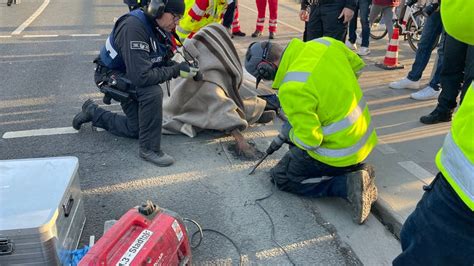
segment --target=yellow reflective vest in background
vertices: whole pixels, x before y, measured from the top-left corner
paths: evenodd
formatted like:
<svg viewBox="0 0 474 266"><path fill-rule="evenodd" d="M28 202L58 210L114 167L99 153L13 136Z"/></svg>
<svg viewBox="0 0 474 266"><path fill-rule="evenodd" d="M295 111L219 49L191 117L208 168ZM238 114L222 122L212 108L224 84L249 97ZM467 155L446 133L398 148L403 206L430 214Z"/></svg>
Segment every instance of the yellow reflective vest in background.
<svg viewBox="0 0 474 266"><path fill-rule="evenodd" d="M443 146L438 153L436 157L436 163L439 169L461 199L473 212L474 210L474 85L471 84L467 91L462 103L454 117L452 122L451 129L445 139Z"/></svg>
<svg viewBox="0 0 474 266"><path fill-rule="evenodd" d="M357 80L356 73L364 67L364 62L341 42L329 37L325 37L306 42L294 38L288 45L280 62L272 88L279 89L278 95L283 109L292 127L290 138L293 143L300 148L306 150L311 157L326 164L337 167L343 167L352 165L362 162L370 153L377 143L377 137L371 119L368 108Z"/></svg>
<svg viewBox="0 0 474 266"><path fill-rule="evenodd" d="M175 31L183 42L189 36L195 33L200 29L212 23L221 23L223 16L227 9L228 4L233 2L230 0L185 0L185 12L183 17L180 21Z"/></svg>
<svg viewBox="0 0 474 266"><path fill-rule="evenodd" d="M474 83L471 83L461 104L452 121L451 129L445 139L443 146L438 153L436 157L436 165L453 189L470 210L474 212ZM458 40L474 46L474 1L457 0L441 1L441 13L442 19L446 32Z"/></svg>

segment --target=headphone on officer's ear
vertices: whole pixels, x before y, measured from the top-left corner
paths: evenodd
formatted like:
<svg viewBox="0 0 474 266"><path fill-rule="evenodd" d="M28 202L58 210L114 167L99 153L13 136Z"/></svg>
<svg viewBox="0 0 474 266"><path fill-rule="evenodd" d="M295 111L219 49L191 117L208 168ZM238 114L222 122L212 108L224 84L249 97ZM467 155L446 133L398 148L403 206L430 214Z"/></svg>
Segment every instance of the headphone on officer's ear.
<svg viewBox="0 0 474 266"><path fill-rule="evenodd" d="M164 10L167 4L168 0L149 0L148 4L145 9L145 13L155 19L159 18L164 14Z"/></svg>
<svg viewBox="0 0 474 266"><path fill-rule="evenodd" d="M268 41L263 49L262 57L262 61L258 64L256 68L258 75L262 78L266 80L272 80L274 79L276 75L277 69L276 65L269 61L267 59L268 54L272 46L272 42Z"/></svg>

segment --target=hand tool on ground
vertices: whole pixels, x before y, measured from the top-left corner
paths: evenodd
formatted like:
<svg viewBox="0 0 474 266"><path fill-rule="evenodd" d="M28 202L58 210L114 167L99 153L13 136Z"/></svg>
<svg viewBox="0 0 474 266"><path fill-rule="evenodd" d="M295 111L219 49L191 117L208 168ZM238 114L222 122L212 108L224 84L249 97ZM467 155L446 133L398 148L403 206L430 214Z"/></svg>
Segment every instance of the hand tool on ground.
<svg viewBox="0 0 474 266"><path fill-rule="evenodd" d="M261 158L253 168L249 174L250 175L252 175L260 164L270 155L274 153L275 151L279 150L286 141L285 139L286 139L281 132L272 140L272 141L270 145L267 149L265 154L264 157Z"/></svg>

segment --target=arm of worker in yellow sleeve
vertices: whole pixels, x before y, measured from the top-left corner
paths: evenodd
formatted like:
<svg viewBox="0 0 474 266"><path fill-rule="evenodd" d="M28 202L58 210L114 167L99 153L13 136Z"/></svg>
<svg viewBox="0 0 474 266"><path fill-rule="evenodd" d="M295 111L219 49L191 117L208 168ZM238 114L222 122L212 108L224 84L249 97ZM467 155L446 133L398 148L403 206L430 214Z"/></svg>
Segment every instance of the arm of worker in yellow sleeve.
<svg viewBox="0 0 474 266"><path fill-rule="evenodd" d="M365 66L365 64L363 60L355 53L348 48L343 44L342 45L344 50L347 58L350 64L352 69L358 78L360 75L362 70Z"/></svg>
<svg viewBox="0 0 474 266"><path fill-rule="evenodd" d="M305 88L305 83L293 81L282 84L279 91L279 96L282 107L287 116L292 128L289 134L291 142L303 150L314 150L319 147L323 139L323 137L320 120L316 112L318 104L318 98L307 88Z"/></svg>

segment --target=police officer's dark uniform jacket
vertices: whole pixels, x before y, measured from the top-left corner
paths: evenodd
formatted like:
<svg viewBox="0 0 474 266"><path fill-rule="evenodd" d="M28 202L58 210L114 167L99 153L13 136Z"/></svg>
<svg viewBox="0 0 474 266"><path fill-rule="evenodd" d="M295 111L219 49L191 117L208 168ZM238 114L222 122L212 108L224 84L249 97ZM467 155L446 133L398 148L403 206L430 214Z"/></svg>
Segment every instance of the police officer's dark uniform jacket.
<svg viewBox="0 0 474 266"><path fill-rule="evenodd" d="M125 117L98 107L94 113L92 121L93 125L105 129L111 133L122 137L139 138L140 149L159 152L160 148L162 117L162 108L163 92L159 84L175 78L179 75L179 65L170 60L173 54L170 34L158 28L154 19L150 18L141 10L137 9L119 18L105 44L101 49L99 58L97 60L97 67L95 77L96 84L108 80L111 76L124 77L131 81L136 92L136 100L129 99L120 103L126 116Z"/></svg>

